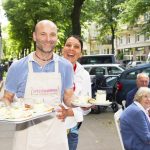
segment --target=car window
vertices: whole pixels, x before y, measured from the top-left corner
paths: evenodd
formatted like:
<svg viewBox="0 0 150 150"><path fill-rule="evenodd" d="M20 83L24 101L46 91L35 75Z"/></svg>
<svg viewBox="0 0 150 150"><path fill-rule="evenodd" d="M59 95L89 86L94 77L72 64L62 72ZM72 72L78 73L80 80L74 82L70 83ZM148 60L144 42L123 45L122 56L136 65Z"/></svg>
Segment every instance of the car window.
<svg viewBox="0 0 150 150"><path fill-rule="evenodd" d="M90 68L91 67L85 67L83 68L89 72Z"/></svg>
<svg viewBox="0 0 150 150"><path fill-rule="evenodd" d="M143 68L145 69L141 69L130 72L126 74L125 78L127 79L136 80L137 74L143 72L148 74L150 78L150 68Z"/></svg>
<svg viewBox="0 0 150 150"><path fill-rule="evenodd" d="M138 70L134 71L127 73L125 78L128 79L130 79L135 80L137 76L138 72L139 74L140 72L141 71Z"/></svg>
<svg viewBox="0 0 150 150"><path fill-rule="evenodd" d="M131 65L133 63L131 62L130 62L126 65Z"/></svg>
<svg viewBox="0 0 150 150"><path fill-rule="evenodd" d="M124 70L126 69L124 66L120 65L118 66Z"/></svg>
<svg viewBox="0 0 150 150"><path fill-rule="evenodd" d="M90 75L105 75L105 69L102 67L95 67L90 70Z"/></svg>
<svg viewBox="0 0 150 150"><path fill-rule="evenodd" d="M108 73L110 75L117 75L122 73L122 72L119 68L115 67L107 67Z"/></svg>
<svg viewBox="0 0 150 150"><path fill-rule="evenodd" d="M150 78L150 68L146 68L141 71L149 75Z"/></svg>
<svg viewBox="0 0 150 150"><path fill-rule="evenodd" d="M109 64L107 63L111 64L109 63L115 63L115 56L113 55L101 55L103 56L99 55L95 55L97 56L82 56L82 57L78 59L79 63L84 64L102 64L104 63Z"/></svg>
<svg viewBox="0 0 150 150"><path fill-rule="evenodd" d="M141 62L137 62L137 65L143 63Z"/></svg>

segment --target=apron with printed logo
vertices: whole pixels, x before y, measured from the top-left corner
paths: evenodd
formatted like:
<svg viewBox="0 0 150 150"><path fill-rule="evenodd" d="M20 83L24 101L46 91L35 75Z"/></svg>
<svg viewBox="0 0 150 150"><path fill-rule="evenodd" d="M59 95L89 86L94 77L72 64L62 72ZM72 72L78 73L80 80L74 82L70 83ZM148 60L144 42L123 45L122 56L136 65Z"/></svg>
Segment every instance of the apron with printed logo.
<svg viewBox="0 0 150 150"><path fill-rule="evenodd" d="M13 150L64 150L68 150L67 134L64 122L62 122L56 118L54 114L52 113L53 115L41 118L36 119L25 123L19 124L16 127L15 135L13 143ZM59 72L58 71L58 61L55 61L55 72L33 72L32 63L33 62L29 62L29 71L26 85L25 96L24 94L25 101L30 102L29 103L37 100L37 101L41 100L53 106L57 105L61 103L61 76Z"/></svg>

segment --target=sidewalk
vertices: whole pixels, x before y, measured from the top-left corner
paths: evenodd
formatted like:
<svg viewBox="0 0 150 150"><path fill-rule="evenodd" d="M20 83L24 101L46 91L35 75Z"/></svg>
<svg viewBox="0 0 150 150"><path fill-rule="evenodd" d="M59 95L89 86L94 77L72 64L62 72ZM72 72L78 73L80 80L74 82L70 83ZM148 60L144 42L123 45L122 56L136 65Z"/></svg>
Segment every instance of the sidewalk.
<svg viewBox="0 0 150 150"><path fill-rule="evenodd" d="M0 123L0 150L11 150L12 146L12 141L14 134L15 125L13 124Z"/></svg>
<svg viewBox="0 0 150 150"><path fill-rule="evenodd" d="M114 113L111 111L107 111L99 114L90 114L84 117L84 121L80 129L79 138L79 142L78 149L76 150L121 150L121 147L115 124L114 119Z"/></svg>

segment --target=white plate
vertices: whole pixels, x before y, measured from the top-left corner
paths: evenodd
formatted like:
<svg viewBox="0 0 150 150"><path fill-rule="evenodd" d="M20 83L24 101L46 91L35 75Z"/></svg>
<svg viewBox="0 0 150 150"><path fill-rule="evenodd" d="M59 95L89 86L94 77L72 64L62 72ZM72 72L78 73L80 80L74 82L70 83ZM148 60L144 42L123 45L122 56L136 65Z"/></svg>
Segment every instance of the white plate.
<svg viewBox="0 0 150 150"><path fill-rule="evenodd" d="M108 106L112 104L112 102L106 101L90 101L91 104L96 105L104 106Z"/></svg>
<svg viewBox="0 0 150 150"><path fill-rule="evenodd" d="M17 116L14 114L13 113L13 112L18 109L16 109L13 107L8 108L8 111L7 110L7 108L3 107L5 108L1 108L2 110L1 110L4 114L5 112L5 111L3 112L3 110L6 110L6 112L9 114L5 116L6 115L1 115L0 118L0 122L14 123L17 124L25 122L39 118L41 118L47 116L54 116L54 114L52 113L54 110L54 108L53 107L49 107L48 110L37 112L33 109L32 108L28 110L26 111L29 111L29 113L25 111L27 110L25 110L20 112L18 111L14 113L23 113L21 116ZM14 117L12 116L15 115ZM25 115L24 113L25 112Z"/></svg>
<svg viewBox="0 0 150 150"><path fill-rule="evenodd" d="M93 105L90 103L88 103L76 101L72 101L72 103L74 106L83 107L91 107Z"/></svg>
<svg viewBox="0 0 150 150"><path fill-rule="evenodd" d="M18 124L30 121L36 119L48 116L51 116L51 114L53 118L53 114L52 113L54 112L46 112L39 114L40 113L36 114L36 113L29 117L24 118L12 119L8 119L0 118L0 122L7 123L11 123Z"/></svg>

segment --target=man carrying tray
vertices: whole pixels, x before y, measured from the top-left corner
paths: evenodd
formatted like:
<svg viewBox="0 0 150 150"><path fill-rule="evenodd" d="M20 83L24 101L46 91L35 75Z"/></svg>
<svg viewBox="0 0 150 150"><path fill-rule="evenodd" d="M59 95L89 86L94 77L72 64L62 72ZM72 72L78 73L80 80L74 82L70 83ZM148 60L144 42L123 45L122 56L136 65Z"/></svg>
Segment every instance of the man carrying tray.
<svg viewBox="0 0 150 150"><path fill-rule="evenodd" d="M56 44L57 40L57 29L56 25L52 22L48 20L42 20L36 24L34 33L33 34L33 39L36 44L36 50L27 56L12 64L8 71L5 86L5 90L4 94L3 99L9 105L13 100L15 95L19 98L23 97L30 102L30 99L40 99L44 100L44 102L54 106L60 104L62 99L66 105L70 107L71 105L70 98L73 93L73 69L71 63L63 58L53 53L53 50ZM47 116L48 117L41 118L24 123L16 125L16 130L13 145L13 150L61 150L68 150L67 137L65 126L63 122L59 120L55 117Z"/></svg>

